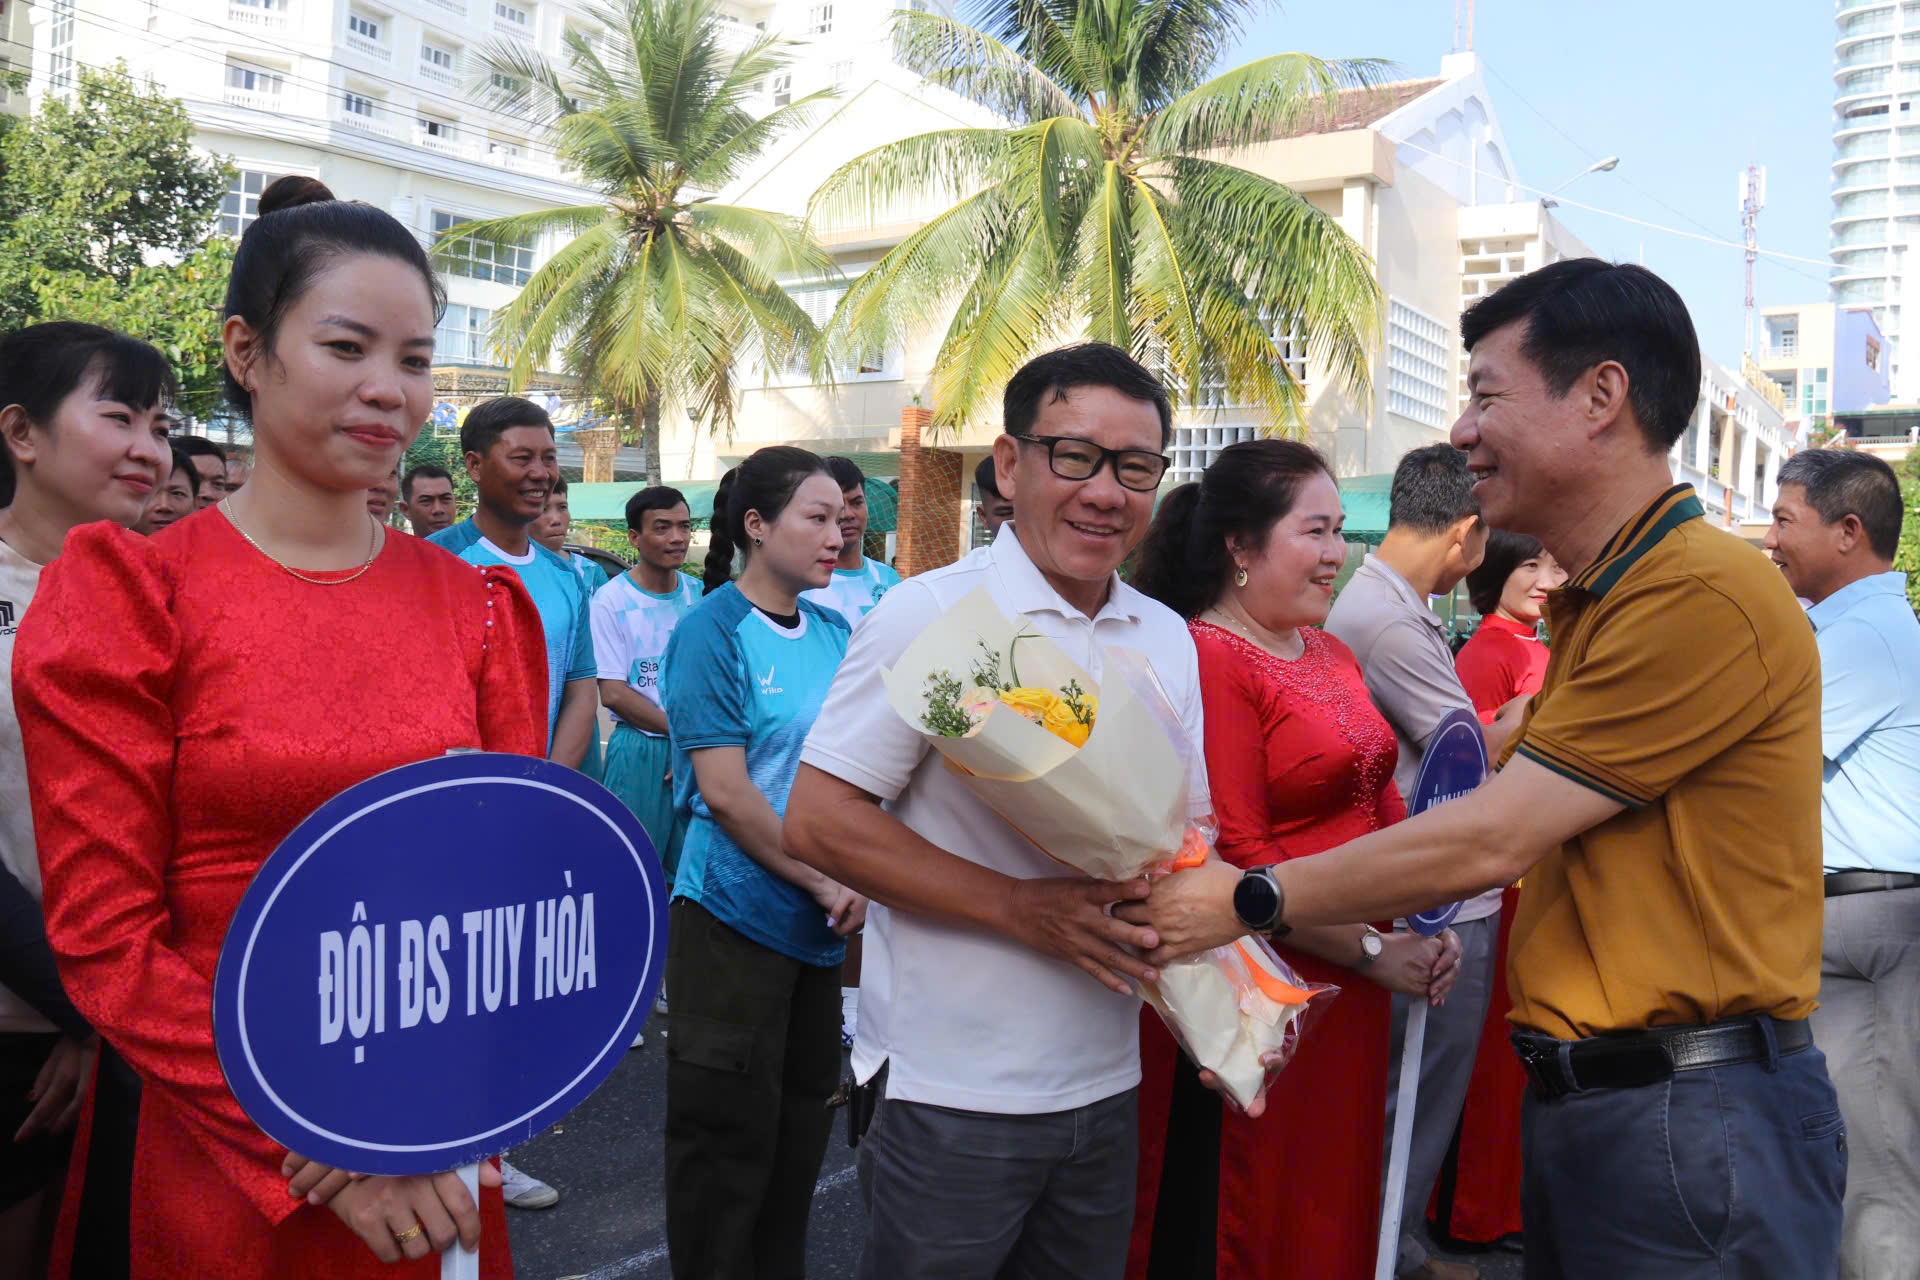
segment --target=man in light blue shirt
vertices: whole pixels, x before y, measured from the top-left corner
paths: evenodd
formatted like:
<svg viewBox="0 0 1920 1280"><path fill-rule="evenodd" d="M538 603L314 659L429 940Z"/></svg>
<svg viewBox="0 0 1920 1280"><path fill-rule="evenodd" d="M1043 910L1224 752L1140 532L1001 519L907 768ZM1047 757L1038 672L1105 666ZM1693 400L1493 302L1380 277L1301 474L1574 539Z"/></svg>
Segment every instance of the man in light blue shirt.
<svg viewBox="0 0 1920 1280"><path fill-rule="evenodd" d="M1846 1118L1850 1148L1841 1262L1843 1280L1912 1274L1920 1264L1920 625L1905 595L1906 576L1892 570L1904 512L1893 469L1873 456L1849 450L1809 450L1792 457L1779 471L1780 495L1765 545L1797 594L1813 602L1807 616L1815 629L1822 667L1823 853L1827 874L1820 1005L1812 1019Z"/></svg>
<svg viewBox="0 0 1920 1280"><path fill-rule="evenodd" d="M530 528L540 518L559 472L553 429L546 411L518 397L500 397L475 406L462 423L461 434L467 469L476 486L476 509L471 517L427 539L474 564L509 565L517 571L541 615L548 657L550 758L577 770L586 758L598 708L588 595L571 565L531 539Z"/></svg>

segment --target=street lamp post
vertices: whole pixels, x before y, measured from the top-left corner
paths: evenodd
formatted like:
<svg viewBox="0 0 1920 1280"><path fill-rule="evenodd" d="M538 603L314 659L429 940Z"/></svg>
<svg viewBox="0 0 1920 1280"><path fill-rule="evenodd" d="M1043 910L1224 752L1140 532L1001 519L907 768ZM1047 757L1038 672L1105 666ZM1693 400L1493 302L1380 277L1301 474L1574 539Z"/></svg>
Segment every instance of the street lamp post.
<svg viewBox="0 0 1920 1280"><path fill-rule="evenodd" d="M1590 173L1611 171L1618 167L1620 161L1618 156L1609 156L1588 166L1554 188L1541 199L1542 209L1549 209L1557 206L1558 202L1551 198Z"/></svg>

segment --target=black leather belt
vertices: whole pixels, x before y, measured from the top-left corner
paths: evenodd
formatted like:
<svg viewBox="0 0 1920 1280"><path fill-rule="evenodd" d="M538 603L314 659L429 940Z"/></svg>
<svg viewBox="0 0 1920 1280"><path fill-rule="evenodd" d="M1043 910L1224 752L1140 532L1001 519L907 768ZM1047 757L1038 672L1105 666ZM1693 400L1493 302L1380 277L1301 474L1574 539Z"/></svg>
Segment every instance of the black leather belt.
<svg viewBox="0 0 1920 1280"><path fill-rule="evenodd" d="M1920 875L1909 873L1886 872L1867 870L1848 870L1826 874L1824 881L1824 896L1829 898L1874 891L1920 888Z"/></svg>
<svg viewBox="0 0 1920 1280"><path fill-rule="evenodd" d="M1750 1017L1704 1025L1665 1028L1568 1041L1521 1030L1511 1034L1513 1045L1536 1088L1549 1099L1592 1090L1642 1087L1667 1079L1676 1072L1761 1061L1805 1050L1814 1040L1807 1021L1785 1021L1762 1017Z"/></svg>

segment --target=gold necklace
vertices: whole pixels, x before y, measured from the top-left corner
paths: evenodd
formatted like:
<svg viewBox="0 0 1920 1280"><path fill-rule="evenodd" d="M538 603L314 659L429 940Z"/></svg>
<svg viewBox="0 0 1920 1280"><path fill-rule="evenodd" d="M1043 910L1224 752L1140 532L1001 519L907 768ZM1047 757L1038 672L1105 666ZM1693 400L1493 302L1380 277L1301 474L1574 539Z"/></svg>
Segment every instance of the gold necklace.
<svg viewBox="0 0 1920 1280"><path fill-rule="evenodd" d="M354 581L369 569L377 557L380 545L380 523L369 513L368 518L372 526L369 552L366 560L360 568L343 578L316 578L296 570L270 553L241 526L231 510L230 499L223 499L220 504L223 514L232 526L250 546L295 578L308 583L325 586L342 585Z"/></svg>
<svg viewBox="0 0 1920 1280"><path fill-rule="evenodd" d="M1256 637L1248 627L1216 605L1210 608L1207 612L1220 622L1224 622L1227 628L1237 633L1249 643L1274 657L1284 661L1292 661L1304 656L1304 639L1296 627L1294 635L1301 641L1301 652L1289 655L1281 653Z"/></svg>

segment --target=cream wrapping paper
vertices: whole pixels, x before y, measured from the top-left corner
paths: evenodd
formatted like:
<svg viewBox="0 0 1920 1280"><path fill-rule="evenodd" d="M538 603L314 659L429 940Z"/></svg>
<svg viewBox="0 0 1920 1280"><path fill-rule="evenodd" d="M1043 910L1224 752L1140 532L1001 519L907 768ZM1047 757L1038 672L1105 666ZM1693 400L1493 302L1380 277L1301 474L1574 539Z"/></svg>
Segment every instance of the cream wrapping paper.
<svg viewBox="0 0 1920 1280"><path fill-rule="evenodd" d="M1118 882L1164 870L1176 855L1196 847L1189 838L1201 816L1189 813L1189 740L1145 658L1129 651L1104 649L1103 681L1097 681L1050 640L1005 616L983 587L968 594L922 632L882 675L890 704L905 722L924 735L969 790L1048 856L1090 876ZM1263 939L1249 939L1162 968L1158 982L1140 989L1196 1064L1219 1075L1224 1091L1243 1110L1264 1093L1266 1082L1295 1046L1311 997L1336 988L1305 988ZM999 676L1019 686L1059 691L1072 681L1099 700L1088 741L1078 748L1007 707L997 707L961 738L934 733L925 723L931 678L947 673L967 684L989 650L999 656Z"/></svg>

